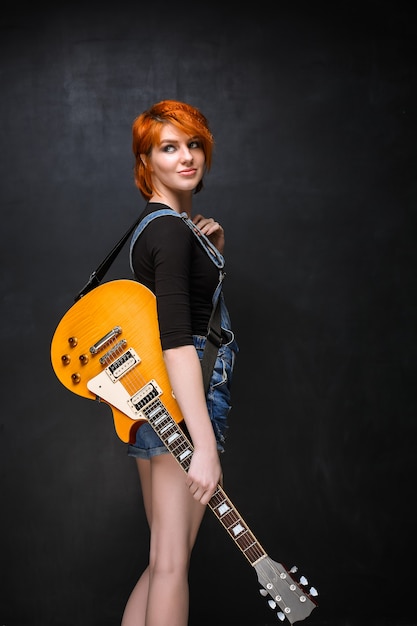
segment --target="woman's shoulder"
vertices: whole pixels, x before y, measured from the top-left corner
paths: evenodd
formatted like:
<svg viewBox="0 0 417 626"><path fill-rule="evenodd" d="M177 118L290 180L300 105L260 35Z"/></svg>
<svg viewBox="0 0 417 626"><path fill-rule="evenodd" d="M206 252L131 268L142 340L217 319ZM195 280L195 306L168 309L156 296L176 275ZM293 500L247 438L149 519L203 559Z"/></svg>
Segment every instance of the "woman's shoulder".
<svg viewBox="0 0 417 626"><path fill-rule="evenodd" d="M180 215L168 206L160 203L152 203L147 205L147 206L140 219L148 218L152 218L152 215L155 214L153 219L149 219L148 224L152 226L151 230L160 230L185 233L189 230Z"/></svg>

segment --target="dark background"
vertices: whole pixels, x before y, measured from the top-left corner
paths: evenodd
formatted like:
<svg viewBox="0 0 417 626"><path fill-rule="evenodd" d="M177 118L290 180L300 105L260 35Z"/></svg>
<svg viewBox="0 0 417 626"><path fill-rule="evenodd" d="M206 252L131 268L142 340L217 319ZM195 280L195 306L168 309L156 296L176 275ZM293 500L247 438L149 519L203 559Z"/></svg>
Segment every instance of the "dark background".
<svg viewBox="0 0 417 626"><path fill-rule="evenodd" d="M228 271L226 293L241 351L235 373L229 441L224 463L226 491L269 555L289 567L295 563L319 591L319 606L305 622L313 625L416 624L415 589L416 381L416 74L414 18L404 2L258 2L234 8L224 3L112 3L4 4L1 28L1 306L3 345L0 451L1 467L0 624L7 626L118 626L128 594L146 563L148 538L135 466L114 431L110 408L72 394L55 377L50 364L50 342L56 326L87 279L144 207L132 180L131 121L154 101L175 97L199 106L209 119L216 141L213 167L195 209L220 220L226 229ZM209 510L198 541L191 569L191 626L236 624L240 626L279 623L259 593L256 574ZM105 279L130 277L126 247Z"/></svg>

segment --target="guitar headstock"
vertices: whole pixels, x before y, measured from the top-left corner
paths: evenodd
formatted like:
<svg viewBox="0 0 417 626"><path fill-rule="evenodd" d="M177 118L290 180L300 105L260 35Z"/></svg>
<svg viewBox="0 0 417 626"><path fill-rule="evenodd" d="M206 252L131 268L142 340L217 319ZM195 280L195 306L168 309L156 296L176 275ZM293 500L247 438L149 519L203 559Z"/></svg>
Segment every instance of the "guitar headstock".
<svg viewBox="0 0 417 626"><path fill-rule="evenodd" d="M293 576L297 571L296 567L291 568L288 572L283 565L265 556L253 565L257 573L259 583L262 585L261 594L265 596L270 595L268 602L270 608L274 610L278 607L277 616L281 621L288 620L291 624L306 619L317 605L317 603L313 598L318 595L317 591L313 586L307 591L308 580L302 576L298 583Z"/></svg>

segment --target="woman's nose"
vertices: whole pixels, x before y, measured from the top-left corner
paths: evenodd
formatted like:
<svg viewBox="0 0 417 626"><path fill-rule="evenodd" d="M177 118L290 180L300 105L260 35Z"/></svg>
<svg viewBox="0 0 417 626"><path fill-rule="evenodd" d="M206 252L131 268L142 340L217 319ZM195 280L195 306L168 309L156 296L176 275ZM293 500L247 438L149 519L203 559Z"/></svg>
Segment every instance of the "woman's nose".
<svg viewBox="0 0 417 626"><path fill-rule="evenodd" d="M181 156L184 161L192 161L193 158L191 150L187 147L189 146L184 146L182 150L182 152Z"/></svg>

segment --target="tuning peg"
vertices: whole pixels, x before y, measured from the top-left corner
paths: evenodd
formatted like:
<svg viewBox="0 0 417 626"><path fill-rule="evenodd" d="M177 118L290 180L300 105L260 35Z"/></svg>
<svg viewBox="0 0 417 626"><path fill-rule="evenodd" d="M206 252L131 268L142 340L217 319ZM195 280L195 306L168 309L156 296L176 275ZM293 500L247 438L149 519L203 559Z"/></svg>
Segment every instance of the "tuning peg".
<svg viewBox="0 0 417 626"><path fill-rule="evenodd" d="M263 597L264 595L264 597L268 595L268 593L265 589L261 588L260 590L259 588L259 592Z"/></svg>
<svg viewBox="0 0 417 626"><path fill-rule="evenodd" d="M291 572L289 573L296 573L298 571L298 567L297 566L293 566L289 571Z"/></svg>
<svg viewBox="0 0 417 626"><path fill-rule="evenodd" d="M268 604L271 609L275 609L276 607L276 602L274 600L270 599L269 601L268 599Z"/></svg>
<svg viewBox="0 0 417 626"><path fill-rule="evenodd" d="M300 579L300 583L303 585L308 585L308 581L306 577L305 576L301 576Z"/></svg>
<svg viewBox="0 0 417 626"><path fill-rule="evenodd" d="M280 612L277 613L277 617L282 621L284 621L286 616L285 617L284 613L280 611Z"/></svg>
<svg viewBox="0 0 417 626"><path fill-rule="evenodd" d="M309 591L310 595L314 596L318 596L318 592L316 588L312 587L311 587Z"/></svg>

